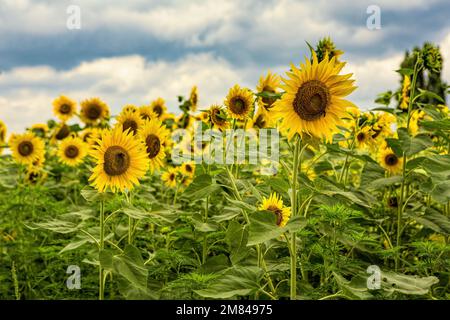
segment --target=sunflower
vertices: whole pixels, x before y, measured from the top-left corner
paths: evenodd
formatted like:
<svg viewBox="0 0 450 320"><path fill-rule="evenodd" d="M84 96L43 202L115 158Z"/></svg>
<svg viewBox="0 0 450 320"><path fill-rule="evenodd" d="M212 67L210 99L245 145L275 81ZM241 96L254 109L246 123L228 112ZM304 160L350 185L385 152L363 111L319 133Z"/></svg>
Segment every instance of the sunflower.
<svg viewBox="0 0 450 320"><path fill-rule="evenodd" d="M94 125L108 118L110 113L108 105L98 98L91 98L85 100L81 102L81 109L80 116L82 121L87 124Z"/></svg>
<svg viewBox="0 0 450 320"><path fill-rule="evenodd" d="M401 100L399 107L403 110L407 110L409 106L409 94L411 83L410 77L407 75L405 75L404 78L402 87Z"/></svg>
<svg viewBox="0 0 450 320"><path fill-rule="evenodd" d="M176 120L176 128L183 129L189 129L192 125L195 119L188 113L182 113Z"/></svg>
<svg viewBox="0 0 450 320"><path fill-rule="evenodd" d="M273 74L269 71L265 77L263 76L260 77L259 82L256 88L258 93L266 93L273 94L277 93L277 89L280 84L280 78L277 74ZM266 110L270 110L276 100L275 98L267 97L263 97L259 96L257 101L260 108L265 108Z"/></svg>
<svg viewBox="0 0 450 320"><path fill-rule="evenodd" d="M150 120L158 118L157 114L152 110L151 106L141 106L138 111L139 111L140 115L143 120Z"/></svg>
<svg viewBox="0 0 450 320"><path fill-rule="evenodd" d="M216 128L222 131L223 130L227 129L229 127L229 123L227 119L227 115L225 109L218 105L212 105L209 110L209 118L212 125Z"/></svg>
<svg viewBox="0 0 450 320"><path fill-rule="evenodd" d="M45 137L47 134L49 130L48 125L43 123L44 124L36 124L32 125L31 130L34 134L40 137Z"/></svg>
<svg viewBox="0 0 450 320"><path fill-rule="evenodd" d="M189 177L193 177L195 174L195 163L191 162L186 162L182 164L180 168L180 172L184 175Z"/></svg>
<svg viewBox="0 0 450 320"><path fill-rule="evenodd" d="M190 110L194 112L197 110L198 100L198 91L197 86L193 86L191 90L190 97L189 99L191 107Z"/></svg>
<svg viewBox="0 0 450 320"><path fill-rule="evenodd" d="M5 124L0 119L0 156L3 152L4 146L1 145L5 144L6 136L7 132L7 128Z"/></svg>
<svg viewBox="0 0 450 320"><path fill-rule="evenodd" d="M126 104L122 110L122 112L138 112L139 110L140 109L136 106L131 104L127 104L127 106Z"/></svg>
<svg viewBox="0 0 450 320"><path fill-rule="evenodd" d="M100 138L100 134L99 129L91 127L87 127L89 128L86 128L81 132L80 137L83 141L85 143L91 145L93 145L98 138Z"/></svg>
<svg viewBox="0 0 450 320"><path fill-rule="evenodd" d="M39 159L44 157L44 141L37 137L32 133L26 133L21 135L15 135L11 138L9 142L13 157L17 163L28 165Z"/></svg>
<svg viewBox="0 0 450 320"><path fill-rule="evenodd" d="M356 147L359 149L364 149L369 146L371 146L373 142L372 133L369 127L366 126L362 128L356 133L355 139L356 143Z"/></svg>
<svg viewBox="0 0 450 320"><path fill-rule="evenodd" d="M53 136L52 139L54 143L56 139L57 140L59 141L63 140L69 136L71 132L70 128L67 124L63 123L61 123L54 128Z"/></svg>
<svg viewBox="0 0 450 320"><path fill-rule="evenodd" d="M33 185L39 184L43 182L44 182L47 177L47 173L43 170L41 168L33 167L29 167L26 172L25 179L26 182Z"/></svg>
<svg viewBox="0 0 450 320"><path fill-rule="evenodd" d="M158 98L152 102L150 106L153 112L156 113L157 117L160 118L164 115L167 109L165 104L165 100L161 98Z"/></svg>
<svg viewBox="0 0 450 320"><path fill-rule="evenodd" d="M61 162L71 167L75 167L82 163L84 159L88 153L88 147L86 143L85 144L81 138L73 137L64 140L60 145L57 153L59 158Z"/></svg>
<svg viewBox="0 0 450 320"><path fill-rule="evenodd" d="M185 187L188 187L192 182L193 181L193 177L191 176L186 175L182 175L180 183Z"/></svg>
<svg viewBox="0 0 450 320"><path fill-rule="evenodd" d="M117 127L103 134L101 140L98 140L99 144L91 153L97 163L90 178L91 185L103 193L108 187L114 192L119 190L123 192L126 190L131 190L134 186L139 184L139 179L145 176L149 164L147 155L144 144L139 140L135 138L131 132L123 132L121 127Z"/></svg>
<svg viewBox="0 0 450 320"><path fill-rule="evenodd" d="M389 147L385 148L382 148L379 153L379 162L381 166L391 173L394 174L398 173L402 171L403 163L403 159L399 158Z"/></svg>
<svg viewBox="0 0 450 320"><path fill-rule="evenodd" d="M410 125L409 128L410 132L412 135L416 135L419 131L419 121L423 120L426 116L426 113L422 110L414 110L411 115Z"/></svg>
<svg viewBox="0 0 450 320"><path fill-rule="evenodd" d="M272 212L276 215L277 221L277 226L284 227L287 223L291 215L291 210L289 207L285 207L281 198L276 193L272 193L269 198L264 197L262 203L259 207L259 210L264 211L268 211Z"/></svg>
<svg viewBox="0 0 450 320"><path fill-rule="evenodd" d="M165 185L170 188L175 188L177 184L177 182L178 170L175 168L169 168L167 171L162 174L161 178Z"/></svg>
<svg viewBox="0 0 450 320"><path fill-rule="evenodd" d="M139 129L142 127L143 121L139 113L127 110L123 110L117 119L117 126L119 126L124 132L128 130L134 135L136 135Z"/></svg>
<svg viewBox="0 0 450 320"><path fill-rule="evenodd" d="M139 130L139 136L141 140L145 142L146 150L149 160L149 164L151 172L153 172L161 167L163 163L165 157L165 153L164 146L167 139L170 133L161 122L157 119L153 119L153 120L145 122L141 130Z"/></svg>
<svg viewBox="0 0 450 320"><path fill-rule="evenodd" d="M42 156L33 161L28 167L28 170L42 170L44 168L45 158L45 153L43 153Z"/></svg>
<svg viewBox="0 0 450 320"><path fill-rule="evenodd" d="M301 70L292 65L291 66L292 71L287 73L289 79L283 79L284 84L279 86L286 91L281 98L275 102L272 109L275 114L283 119L281 127L287 131L289 139L293 137L295 133L301 134L306 133L310 135L331 141L334 132L338 130L337 125L341 124L342 120L346 113L346 108L350 106L355 107L352 103L341 98L352 92L356 88L353 86L354 80L348 80L353 74L339 75L339 73L345 64L335 64L335 56L330 61L327 56L319 63L316 55L313 51L313 57L312 62L307 58L305 64L301 64Z"/></svg>
<svg viewBox="0 0 450 320"><path fill-rule="evenodd" d="M63 95L61 95L53 101L53 105L54 113L61 121L66 121L70 119L76 112L76 102L69 98Z"/></svg>
<svg viewBox="0 0 450 320"><path fill-rule="evenodd" d="M261 129L264 128L272 127L273 123L272 124L271 118L269 114L264 107L259 107L253 118L253 127Z"/></svg>
<svg viewBox="0 0 450 320"><path fill-rule="evenodd" d="M253 94L250 90L245 88L241 88L239 85L235 85L234 87L230 89L224 104L226 105L228 112L233 119L239 119L243 120L249 115L253 108Z"/></svg>

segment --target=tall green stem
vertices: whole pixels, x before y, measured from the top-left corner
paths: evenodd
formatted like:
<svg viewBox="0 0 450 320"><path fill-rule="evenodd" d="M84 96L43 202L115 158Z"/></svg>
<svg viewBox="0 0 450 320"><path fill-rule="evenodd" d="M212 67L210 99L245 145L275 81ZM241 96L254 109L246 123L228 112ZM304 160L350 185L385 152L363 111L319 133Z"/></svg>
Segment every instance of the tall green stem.
<svg viewBox="0 0 450 320"><path fill-rule="evenodd" d="M104 271L101 265L100 260L100 252L105 249L104 248L104 224L105 220L104 215L104 203L102 200L100 203L100 230L99 251L99 300L104 300L105 279L104 275Z"/></svg>

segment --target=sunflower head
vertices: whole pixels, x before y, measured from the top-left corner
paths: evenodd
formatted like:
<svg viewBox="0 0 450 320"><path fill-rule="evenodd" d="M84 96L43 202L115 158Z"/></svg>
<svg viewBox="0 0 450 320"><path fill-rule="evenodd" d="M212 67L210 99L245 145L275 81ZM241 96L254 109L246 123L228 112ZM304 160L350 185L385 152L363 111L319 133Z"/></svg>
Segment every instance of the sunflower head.
<svg viewBox="0 0 450 320"><path fill-rule="evenodd" d="M355 139L357 148L360 149L364 149L369 146L372 145L373 141L372 135L373 135L369 127L365 126L358 131L356 133Z"/></svg>
<svg viewBox="0 0 450 320"><path fill-rule="evenodd" d="M46 172L40 169L36 168L28 168L26 172L25 179L26 183L33 185L36 185L41 183L45 180L47 176Z"/></svg>
<svg viewBox="0 0 450 320"><path fill-rule="evenodd" d="M176 127L182 129L190 129L194 122L194 117L193 117L188 113L182 113L176 120Z"/></svg>
<svg viewBox="0 0 450 320"><path fill-rule="evenodd" d="M334 43L331 39L330 37L325 37L318 42L315 52L317 55L319 62L326 58L327 57L330 59L335 58L336 63L339 63L338 59L344 52L340 50L336 49L336 47Z"/></svg>
<svg viewBox="0 0 450 320"><path fill-rule="evenodd" d="M161 118L166 112L167 108L165 104L165 100L162 98L158 98L152 102L150 106L152 111L156 114L158 118Z"/></svg>
<svg viewBox="0 0 450 320"><path fill-rule="evenodd" d="M181 165L180 170L182 174L189 177L193 177L195 174L195 163L193 162L186 162Z"/></svg>
<svg viewBox="0 0 450 320"><path fill-rule="evenodd" d="M4 143L6 140L7 131L7 127L6 127L5 123L0 120L0 143Z"/></svg>
<svg viewBox="0 0 450 320"><path fill-rule="evenodd" d="M379 153L379 162L381 166L391 173L394 174L400 173L402 171L403 163L403 159L402 159L395 154L391 149L387 147L388 148L382 148Z"/></svg>
<svg viewBox="0 0 450 320"><path fill-rule="evenodd" d="M225 101L225 105L227 109L230 116L235 119L239 119L243 120L243 119L247 118L252 111L253 107L253 94L250 90L246 88L242 88L238 85L236 85L230 89Z"/></svg>
<svg viewBox="0 0 450 320"><path fill-rule="evenodd" d="M409 106L409 94L411 83L410 77L407 75L405 75L404 78L402 88L401 98L400 101L399 108L403 110L407 110Z"/></svg>
<svg viewBox="0 0 450 320"><path fill-rule="evenodd" d="M277 93L277 88L279 87L281 79L278 75L274 74L269 71L266 76L261 76L258 84L256 89L259 94L265 93L268 94L272 94ZM265 97L259 96L257 101L260 108L264 108L267 110L271 109L276 99L271 97Z"/></svg>
<svg viewBox="0 0 450 320"><path fill-rule="evenodd" d="M138 112L139 110L140 109L136 106L131 104L128 104L123 107L122 112Z"/></svg>
<svg viewBox="0 0 450 320"><path fill-rule="evenodd" d="M147 120L149 121L153 119L157 119L158 117L156 113L152 110L151 106L141 106L139 109L139 111L140 115L143 120Z"/></svg>
<svg viewBox="0 0 450 320"><path fill-rule="evenodd" d="M168 139L170 133L161 122L161 121L157 119L149 120L145 121L144 124L139 132L139 136L141 140L145 143L146 152L149 159L150 172L152 172L162 167L165 156L165 146Z"/></svg>
<svg viewBox="0 0 450 320"><path fill-rule="evenodd" d="M227 118L228 118L225 109L218 105L212 105L210 108L208 113L209 115L210 124L214 127L220 130L224 130L228 128L229 126L229 122Z"/></svg>
<svg viewBox="0 0 450 320"><path fill-rule="evenodd" d="M177 180L179 173L179 171L175 168L169 168L167 171L162 174L161 178L165 185L170 188L175 188L177 185Z"/></svg>
<svg viewBox="0 0 450 320"><path fill-rule="evenodd" d="M198 102L198 91L197 86L193 86L191 90L189 101L191 106L190 109L195 112L197 110Z"/></svg>
<svg viewBox="0 0 450 320"><path fill-rule="evenodd" d="M44 158L44 143L41 139L37 137L32 133L27 133L20 135L14 135L9 142L13 158L17 163L27 165L32 165L33 163L41 158Z"/></svg>
<svg viewBox="0 0 450 320"><path fill-rule="evenodd" d="M71 132L70 128L67 124L63 123L61 123L55 127L53 133L52 141L55 142L55 140L60 141L65 139L70 136Z"/></svg>
<svg viewBox="0 0 450 320"><path fill-rule="evenodd" d="M278 226L283 227L287 224L291 215L291 209L284 206L281 197L276 194L277 193L272 193L268 198L264 197L262 203L259 207L259 210L264 211L269 211L275 214L277 220L276 222Z"/></svg>
<svg viewBox="0 0 450 320"><path fill-rule="evenodd" d="M138 131L142 126L143 125L143 121L139 113L140 112L135 112L127 110L123 110L117 119L117 126L119 126L124 132L128 130L130 132L134 135L136 135Z"/></svg>
<svg viewBox="0 0 450 320"><path fill-rule="evenodd" d="M41 124L36 124L32 125L31 130L36 136L44 138L47 134L49 130L49 128L47 124L43 123Z"/></svg>
<svg viewBox="0 0 450 320"><path fill-rule="evenodd" d="M110 111L108 105L98 98L91 98L81 102L81 107L80 116L82 121L87 124L93 125L97 124L102 121L108 119Z"/></svg>
<svg viewBox="0 0 450 320"><path fill-rule="evenodd" d="M346 110L348 106L357 107L350 102L342 99L356 88L353 86L354 80L349 80L352 74L338 75L344 65L335 63L335 57L329 60L327 55L319 64L316 54L313 51L313 57L312 62L308 59L302 64L300 70L293 65L291 67L292 71L287 73L289 79L283 79L284 85L280 86L286 91L281 98L274 103L273 113L283 119L281 126L291 139L297 133L301 135L306 134L319 138L324 138L328 141L332 140L333 133L338 131L337 126L341 124L343 119L346 115Z"/></svg>
<svg viewBox="0 0 450 320"><path fill-rule="evenodd" d="M88 146L81 138L75 137L71 137L62 141L60 145L58 151L58 156L61 162L68 166L75 167L82 163L84 159L88 153Z"/></svg>
<svg viewBox="0 0 450 320"><path fill-rule="evenodd" d="M61 95L52 102L53 106L54 114L62 121L66 121L70 119L76 112L76 102L69 98L63 95Z"/></svg>
<svg viewBox="0 0 450 320"><path fill-rule="evenodd" d="M139 179L145 176L149 164L147 155L144 144L138 139L136 139L130 131L123 131L121 127L117 126L113 130L103 133L101 138L91 154L96 162L96 165L90 178L91 183L99 192L103 192L110 187L112 192L130 190L139 183Z"/></svg>

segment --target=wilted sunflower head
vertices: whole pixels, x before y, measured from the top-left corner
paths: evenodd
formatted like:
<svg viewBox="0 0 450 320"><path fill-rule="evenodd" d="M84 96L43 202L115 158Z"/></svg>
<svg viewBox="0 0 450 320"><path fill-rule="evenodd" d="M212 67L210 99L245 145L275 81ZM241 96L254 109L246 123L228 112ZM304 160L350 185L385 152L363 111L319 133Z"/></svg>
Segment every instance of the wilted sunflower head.
<svg viewBox="0 0 450 320"><path fill-rule="evenodd" d="M399 157L388 147L380 150L379 155L379 164L389 172L393 174L396 174L402 171L403 163L403 159Z"/></svg>
<svg viewBox="0 0 450 320"><path fill-rule="evenodd" d="M76 112L76 102L73 100L63 95L61 95L52 102L53 106L54 114L62 121L66 121L70 119Z"/></svg>
<svg viewBox="0 0 450 320"><path fill-rule="evenodd" d="M150 106L152 110L157 116L159 118L161 118L165 113L167 109L165 104L165 100L162 98L158 98L152 102Z"/></svg>
<svg viewBox="0 0 450 320"><path fill-rule="evenodd" d="M152 172L162 167L165 156L165 145L170 133L162 123L159 119L154 119L149 121L145 121L143 127L139 132L139 136L141 140L145 143L146 152L148 156L149 160L150 171Z"/></svg>
<svg viewBox="0 0 450 320"><path fill-rule="evenodd" d="M119 126L125 133L127 130L130 132L134 135L136 135L138 131L142 126L143 125L143 121L139 113L140 112L135 112L127 110L123 110L117 119L117 126Z"/></svg>
<svg viewBox="0 0 450 320"><path fill-rule="evenodd" d="M276 222L278 226L283 227L287 224L291 215L291 209L284 206L281 197L276 194L277 193L272 193L269 198L263 197L262 203L259 207L259 210L264 211L268 211L273 212L276 216L277 221Z"/></svg>
<svg viewBox="0 0 450 320"><path fill-rule="evenodd" d="M225 106L227 107L228 113L231 117L235 119L239 119L243 120L249 116L253 108L253 101L254 99L253 94L250 90L246 88L242 88L238 85L236 85L230 89L225 101Z"/></svg>
<svg viewBox="0 0 450 320"><path fill-rule="evenodd" d="M209 110L209 116L211 124L215 127L220 130L225 130L229 125L226 112L225 109L218 105L212 105Z"/></svg>
<svg viewBox="0 0 450 320"><path fill-rule="evenodd" d="M342 98L351 93L356 88L353 86L354 80L350 80L352 74L338 75L345 64L336 64L334 56L330 61L327 56L319 63L316 55L313 51L313 57L312 62L308 59L301 65L300 69L291 64L291 72L287 72L289 79L283 79L284 84L280 86L286 91L280 99L276 101L271 111L277 116L283 119L281 126L291 139L297 133L301 135L306 134L331 141L333 134L338 131L338 125L342 124L342 120L346 115L346 109L351 106L357 108L354 104Z"/></svg>
<svg viewBox="0 0 450 320"><path fill-rule="evenodd" d="M91 98L85 100L81 102L81 109L80 116L82 121L87 124L93 124L91 125L97 124L102 121L108 119L110 111L108 105L98 98Z"/></svg>
<svg viewBox="0 0 450 320"><path fill-rule="evenodd" d="M44 141L37 137L32 133L26 133L19 135L14 135L9 142L13 158L17 163L27 165L31 165L40 158L44 158Z"/></svg>
<svg viewBox="0 0 450 320"><path fill-rule="evenodd" d="M281 80L278 75L274 74L269 71L266 76L261 76L258 84L256 88L259 94L265 93L266 94L273 94L277 93L279 85ZM257 101L260 108L264 108L269 111L272 107L277 98L272 97L265 97L259 96Z"/></svg>
<svg viewBox="0 0 450 320"><path fill-rule="evenodd" d="M73 167L77 166L82 163L84 159L87 155L89 150L88 146L81 138L75 137L71 137L62 141L58 149L58 156L61 162L69 166Z"/></svg>
<svg viewBox="0 0 450 320"><path fill-rule="evenodd" d="M197 110L198 102L198 91L197 86L193 86L191 90L190 97L190 99L189 99L191 107L190 106L191 111L195 111L194 112Z"/></svg>
<svg viewBox="0 0 450 320"><path fill-rule="evenodd" d="M139 179L144 177L149 166L148 157L143 143L140 139L136 139L130 131L123 131L121 127L117 126L112 131L104 132L99 143L91 153L92 156L97 163L90 178L91 184L100 192L104 192L108 187L113 192L119 191L132 190L135 185L139 184Z"/></svg>

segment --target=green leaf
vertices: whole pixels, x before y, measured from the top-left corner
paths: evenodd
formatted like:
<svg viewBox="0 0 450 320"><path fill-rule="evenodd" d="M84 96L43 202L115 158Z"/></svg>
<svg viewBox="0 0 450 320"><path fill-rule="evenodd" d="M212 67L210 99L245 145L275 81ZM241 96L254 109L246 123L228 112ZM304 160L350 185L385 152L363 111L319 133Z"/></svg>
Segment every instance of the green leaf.
<svg viewBox="0 0 450 320"><path fill-rule="evenodd" d="M409 68L401 68L395 71L402 75L411 76L414 72L414 70Z"/></svg>
<svg viewBox="0 0 450 320"><path fill-rule="evenodd" d="M182 197L187 198L192 201L193 201L205 198L210 195L219 190L220 186L212 181L212 178L207 174L202 174L204 175L197 176L194 180L189 186L183 193Z"/></svg>
<svg viewBox="0 0 450 320"><path fill-rule="evenodd" d="M438 233L445 234L450 234L450 219L440 213L436 210L431 208L427 208L424 215L418 215L416 214L412 216L417 222L421 224L425 227L434 231Z"/></svg>
<svg viewBox="0 0 450 320"><path fill-rule="evenodd" d="M233 267L225 271L222 277L219 278L215 281L206 289L193 291L202 297L216 299L228 299L239 296L248 296L255 292L259 289L259 281L262 276L262 270L256 267Z"/></svg>
<svg viewBox="0 0 450 320"><path fill-rule="evenodd" d="M81 239L83 240L75 241L71 242L64 247L59 253L61 254L65 252L77 249L82 246L88 242L88 239Z"/></svg>
<svg viewBox="0 0 450 320"><path fill-rule="evenodd" d="M146 290L147 284L148 271L145 266L141 254L137 248L131 245L127 245L124 250L123 254L119 255L113 257L112 262L114 272L127 280L131 284L136 288Z"/></svg>
<svg viewBox="0 0 450 320"><path fill-rule="evenodd" d="M249 238L247 246L250 246L265 242L269 240L274 239L280 237L283 233L288 232L295 232L299 231L306 226L306 220L303 218L298 216L291 218L285 227L280 227L276 224L277 220L276 216L273 212L267 211L260 211L255 213L250 216Z"/></svg>
<svg viewBox="0 0 450 320"><path fill-rule="evenodd" d="M403 179L402 176L391 176L393 177L383 178L377 179L371 182L368 186L368 188L375 189L382 189L386 187L394 185L398 183L401 183Z"/></svg>
<svg viewBox="0 0 450 320"><path fill-rule="evenodd" d="M421 93L418 95L422 96L426 96L425 97L431 98L438 101L443 104L445 104L445 102L443 98L437 94L433 92L419 88L418 87L418 91Z"/></svg>
<svg viewBox="0 0 450 320"><path fill-rule="evenodd" d="M99 252L99 259L101 267L108 271L113 271L113 254L111 250L106 250L104 249Z"/></svg>
<svg viewBox="0 0 450 320"><path fill-rule="evenodd" d="M226 241L230 249L230 259L234 266L246 258L250 252L250 250L247 246L248 238L248 231L239 223L235 221L231 221L229 225L226 234Z"/></svg>
<svg viewBox="0 0 450 320"><path fill-rule="evenodd" d="M82 196L86 201L91 202L97 202L110 200L113 196L113 194L108 192L103 193L99 193L98 191L94 189L89 187L85 187L80 192Z"/></svg>
<svg viewBox="0 0 450 320"><path fill-rule="evenodd" d="M421 277L396 273L388 271L382 271L381 274L382 281L381 284L381 289L390 293L394 292L398 292L409 295L424 295L428 293L432 285L433 285L439 282L438 278L433 276L425 277Z"/></svg>
<svg viewBox="0 0 450 320"><path fill-rule="evenodd" d="M450 120L449 118L445 118L445 119L433 121L422 121L421 120L420 125L427 130L432 131L438 130L442 130L446 131L450 130Z"/></svg>
<svg viewBox="0 0 450 320"><path fill-rule="evenodd" d="M332 273L340 289L347 296L354 299L367 300L373 298L373 295L369 291L367 287L367 278L359 275L353 277L351 281L347 280L343 277L335 272Z"/></svg>

